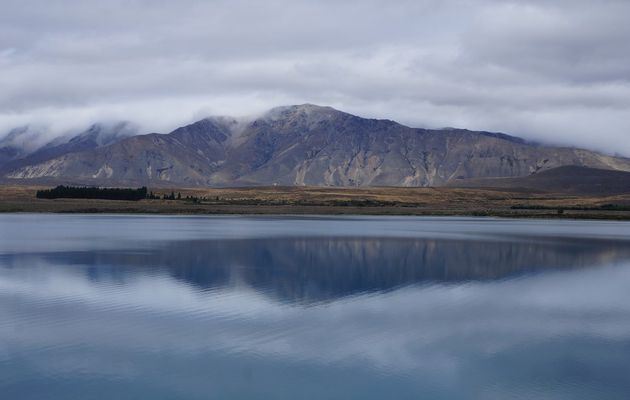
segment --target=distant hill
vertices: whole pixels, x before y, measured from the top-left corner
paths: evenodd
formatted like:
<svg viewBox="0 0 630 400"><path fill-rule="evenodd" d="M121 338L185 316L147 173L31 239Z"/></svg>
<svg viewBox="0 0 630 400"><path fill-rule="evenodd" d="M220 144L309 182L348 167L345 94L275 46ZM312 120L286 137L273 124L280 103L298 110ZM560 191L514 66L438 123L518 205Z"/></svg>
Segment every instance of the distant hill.
<svg viewBox="0 0 630 400"><path fill-rule="evenodd" d="M77 134L58 137L42 146L29 149L26 145L28 138L21 138L30 132L25 128L14 130L4 139L0 143L0 155L3 151L12 153L14 157L0 157L0 173L12 171L26 166L39 164L66 154L89 150L108 145L137 134L137 128L129 122L120 122L113 124L94 124L84 131ZM17 142L21 142L18 146Z"/></svg>
<svg viewBox="0 0 630 400"><path fill-rule="evenodd" d="M461 180L450 182L448 186L467 188L513 189L521 189L530 191L551 192L581 195L610 195L630 193L630 172L600 169L577 166L564 166L542 171L525 177L507 178L493 178Z"/></svg>
<svg viewBox="0 0 630 400"><path fill-rule="evenodd" d="M107 145L89 146L44 159L26 158L2 173L4 179L13 182L79 183L105 185L188 186L303 185L329 186L438 186L469 179L496 177L521 177L562 166L572 165L630 172L630 159L610 156L587 150L563 147L543 146L501 133L481 132L450 128L437 130L411 128L389 120L366 119L326 107L306 104L275 108L259 118L245 122L229 117L207 118L177 129L168 134L150 134L118 139Z"/></svg>
<svg viewBox="0 0 630 400"><path fill-rule="evenodd" d="M9 162L23 158L27 156L38 149L36 143L39 142L40 132L28 126L22 126L13 129L0 139L0 167Z"/></svg>

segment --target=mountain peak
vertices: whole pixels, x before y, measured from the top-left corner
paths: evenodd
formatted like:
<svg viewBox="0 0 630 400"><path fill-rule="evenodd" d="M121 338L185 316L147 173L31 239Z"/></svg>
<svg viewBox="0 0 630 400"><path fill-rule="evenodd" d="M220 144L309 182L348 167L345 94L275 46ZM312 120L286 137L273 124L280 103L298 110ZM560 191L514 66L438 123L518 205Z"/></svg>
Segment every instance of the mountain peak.
<svg viewBox="0 0 630 400"><path fill-rule="evenodd" d="M326 110L339 111L329 106L323 106L310 103L302 103L304 104L287 105L275 107L270 110L270 112L278 111L279 112L283 111L294 112L311 112L322 111Z"/></svg>
<svg viewBox="0 0 630 400"><path fill-rule="evenodd" d="M277 119L292 118L300 116L303 117L330 117L345 113L328 106L321 106L308 103L304 103L306 104L283 106L273 108L266 113L264 116L272 120Z"/></svg>

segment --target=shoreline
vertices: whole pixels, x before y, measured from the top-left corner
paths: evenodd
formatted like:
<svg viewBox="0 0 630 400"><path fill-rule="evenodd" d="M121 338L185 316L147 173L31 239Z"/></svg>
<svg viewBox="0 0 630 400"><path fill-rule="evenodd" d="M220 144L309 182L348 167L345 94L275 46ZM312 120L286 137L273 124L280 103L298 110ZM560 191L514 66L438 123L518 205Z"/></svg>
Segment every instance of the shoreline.
<svg viewBox="0 0 630 400"><path fill-rule="evenodd" d="M321 206L314 205L306 206L250 205L246 206L232 205L199 206L191 207L164 206L160 207L139 207L133 204L108 204L96 205L91 203L67 202L62 205L58 204L52 205L47 204L34 206L21 204L10 205L0 201L0 214L105 214L170 215L193 216L215 215L304 216L308 215L319 216L401 216L452 217L490 217L524 219L554 219L597 220L630 221L630 211L582 210L568 210L560 214L554 210L529 210L525 209L513 210L488 209L470 210L451 210L405 207L377 207ZM114 201L105 201L109 203Z"/></svg>

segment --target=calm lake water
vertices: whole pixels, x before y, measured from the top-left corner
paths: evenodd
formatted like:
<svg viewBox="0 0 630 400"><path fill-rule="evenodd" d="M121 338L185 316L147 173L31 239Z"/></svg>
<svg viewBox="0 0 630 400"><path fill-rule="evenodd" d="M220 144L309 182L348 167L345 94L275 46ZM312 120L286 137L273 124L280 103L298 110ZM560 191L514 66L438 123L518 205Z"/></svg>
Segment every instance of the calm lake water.
<svg viewBox="0 0 630 400"><path fill-rule="evenodd" d="M5 399L576 399L628 399L630 395L630 223L617 222L511 220L464 218L364 217L199 217L44 215L0 215L0 398Z"/></svg>

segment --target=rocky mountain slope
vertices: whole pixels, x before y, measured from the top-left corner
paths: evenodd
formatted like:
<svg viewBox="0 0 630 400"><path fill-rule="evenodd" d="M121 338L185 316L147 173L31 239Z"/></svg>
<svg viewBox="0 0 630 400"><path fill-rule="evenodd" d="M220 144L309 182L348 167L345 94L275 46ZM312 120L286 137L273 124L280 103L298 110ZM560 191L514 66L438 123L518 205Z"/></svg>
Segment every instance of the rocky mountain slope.
<svg viewBox="0 0 630 400"><path fill-rule="evenodd" d="M58 182L110 185L126 184L164 186L305 185L350 186L390 185L395 186L436 186L471 178L518 177L561 166L572 165L611 170L630 171L630 159L609 156L591 151L571 148L543 146L503 134L455 129L432 130L411 128L388 120L365 119L330 108L306 104L302 105L276 108L259 118L245 123L229 118L208 118L178 129L168 134L150 134L130 137L105 146L66 153L57 157L16 167L4 172L5 181Z"/></svg>

